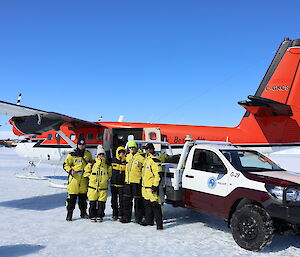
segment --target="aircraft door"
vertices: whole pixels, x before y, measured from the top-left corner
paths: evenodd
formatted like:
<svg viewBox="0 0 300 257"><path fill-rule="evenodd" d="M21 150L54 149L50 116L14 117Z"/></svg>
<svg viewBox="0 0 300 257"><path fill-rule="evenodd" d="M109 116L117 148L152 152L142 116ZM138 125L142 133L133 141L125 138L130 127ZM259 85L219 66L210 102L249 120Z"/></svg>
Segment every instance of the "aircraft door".
<svg viewBox="0 0 300 257"><path fill-rule="evenodd" d="M111 150L111 138L110 129L106 128L104 129L103 138L103 147L106 152Z"/></svg>
<svg viewBox="0 0 300 257"><path fill-rule="evenodd" d="M143 129L144 133L144 140L147 141L156 141L161 142L161 133L160 128L157 128L153 127L151 128L145 128ZM155 151L161 151L161 145L159 144L155 144L154 143Z"/></svg>

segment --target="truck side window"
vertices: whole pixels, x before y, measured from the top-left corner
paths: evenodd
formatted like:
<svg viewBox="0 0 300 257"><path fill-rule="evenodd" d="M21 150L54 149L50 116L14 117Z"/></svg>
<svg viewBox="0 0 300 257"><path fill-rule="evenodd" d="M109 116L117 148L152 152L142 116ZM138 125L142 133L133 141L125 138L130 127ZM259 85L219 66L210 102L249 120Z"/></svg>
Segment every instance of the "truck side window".
<svg viewBox="0 0 300 257"><path fill-rule="evenodd" d="M192 169L210 172L217 173L226 173L226 168L221 160L218 156L218 155L211 151L207 150L200 149L196 149L194 153L192 164Z"/></svg>

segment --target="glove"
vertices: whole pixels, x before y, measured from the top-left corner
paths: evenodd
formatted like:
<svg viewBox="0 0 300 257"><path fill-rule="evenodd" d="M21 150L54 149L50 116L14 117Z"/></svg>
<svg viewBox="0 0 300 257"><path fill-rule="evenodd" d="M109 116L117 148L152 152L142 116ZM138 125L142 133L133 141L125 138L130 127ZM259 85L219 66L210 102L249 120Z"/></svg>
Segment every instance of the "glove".
<svg viewBox="0 0 300 257"><path fill-rule="evenodd" d="M152 193L154 193L158 192L158 187L157 186L153 186L151 187Z"/></svg>

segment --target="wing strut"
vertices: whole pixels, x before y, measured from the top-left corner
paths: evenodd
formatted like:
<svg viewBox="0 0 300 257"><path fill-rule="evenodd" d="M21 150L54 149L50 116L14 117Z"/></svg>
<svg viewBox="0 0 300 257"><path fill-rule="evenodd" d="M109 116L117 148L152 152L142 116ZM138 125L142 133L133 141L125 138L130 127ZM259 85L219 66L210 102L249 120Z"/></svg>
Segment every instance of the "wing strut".
<svg viewBox="0 0 300 257"><path fill-rule="evenodd" d="M56 131L57 133L58 134L73 148L74 149L77 147L75 143L65 134L60 130Z"/></svg>

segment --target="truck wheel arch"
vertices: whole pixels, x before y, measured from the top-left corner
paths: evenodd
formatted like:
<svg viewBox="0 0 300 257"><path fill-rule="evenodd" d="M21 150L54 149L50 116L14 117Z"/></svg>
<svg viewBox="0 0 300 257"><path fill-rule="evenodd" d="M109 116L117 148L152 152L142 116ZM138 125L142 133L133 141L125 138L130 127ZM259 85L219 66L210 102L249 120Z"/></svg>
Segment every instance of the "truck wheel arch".
<svg viewBox="0 0 300 257"><path fill-rule="evenodd" d="M228 217L227 222L228 220L228 227L230 227L230 223L233 213L237 210L241 208L245 205L250 204L259 206L263 208L263 206L258 202L254 200L246 198L240 198L235 201L231 207Z"/></svg>

